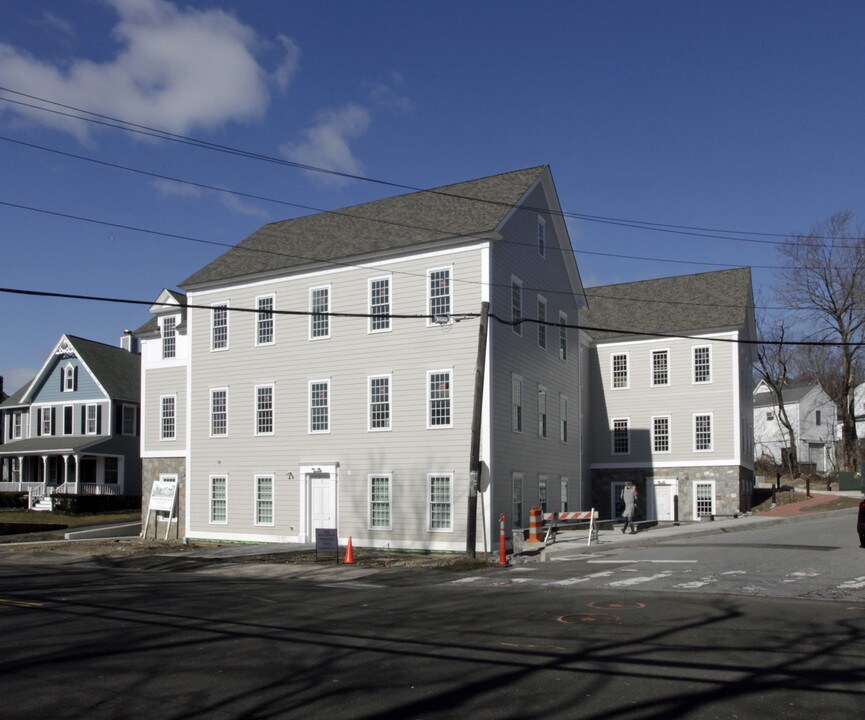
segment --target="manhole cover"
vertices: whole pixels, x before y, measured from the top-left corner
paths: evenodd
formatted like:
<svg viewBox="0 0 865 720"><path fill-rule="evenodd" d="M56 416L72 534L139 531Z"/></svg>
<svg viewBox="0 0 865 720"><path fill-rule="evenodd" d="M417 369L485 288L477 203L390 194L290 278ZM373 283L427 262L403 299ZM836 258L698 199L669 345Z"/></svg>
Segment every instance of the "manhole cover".
<svg viewBox="0 0 865 720"><path fill-rule="evenodd" d="M559 617L557 621L564 623L602 624L616 623L620 620L614 615L591 614L572 614Z"/></svg>
<svg viewBox="0 0 865 720"><path fill-rule="evenodd" d="M645 607L645 604L631 601L612 601L610 602L595 602L589 603L589 607L600 609L641 609Z"/></svg>

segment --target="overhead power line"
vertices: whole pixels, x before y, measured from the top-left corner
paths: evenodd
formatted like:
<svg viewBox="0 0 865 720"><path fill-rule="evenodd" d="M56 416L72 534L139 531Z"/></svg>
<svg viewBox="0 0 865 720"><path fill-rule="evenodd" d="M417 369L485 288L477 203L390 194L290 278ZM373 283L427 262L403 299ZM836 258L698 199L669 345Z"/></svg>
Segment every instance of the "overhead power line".
<svg viewBox="0 0 865 720"><path fill-rule="evenodd" d="M1 101L82 121L201 148L308 171L336 176L416 192L422 191L468 201L512 207L506 202L467 196L438 189L427 189L407 184L300 163L266 154L253 152L151 127L55 101L1 86L0 91L70 110L77 114L70 113L1 96ZM687 236L762 244L814 246L814 242L803 243L790 239L791 234L721 229L644 221L565 211L556 212L549 209L523 206L524 210L540 212L584 221ZM832 238L813 236L812 240L831 240ZM738 235L746 235L754 237L735 237ZM778 240L758 238L783 238Z"/></svg>
<svg viewBox="0 0 865 720"><path fill-rule="evenodd" d="M161 303L150 300L142 300L83 294L66 293L6 287L0 287L0 293L4 293L25 296L145 306L150 307L157 305L177 309L194 309L212 311L215 306L190 303L180 306L173 303ZM564 328L589 332L606 332L629 336L672 339L705 340L708 336L645 331L621 328L611 328L547 321L524 317L515 321L490 313L489 317L506 326L520 326L524 324L541 325L552 328ZM270 309L267 314L277 316L313 316L368 319L373 318L407 319L436 321L444 316L419 313L415 314L335 312L315 312L308 310L292 310ZM865 347L865 341L850 343L823 341L803 341L753 340L719 337L711 337L713 341L733 344L838 347ZM457 322L481 317L479 312L448 313L447 317ZM228 312L261 313L262 309L232 305L224 307Z"/></svg>

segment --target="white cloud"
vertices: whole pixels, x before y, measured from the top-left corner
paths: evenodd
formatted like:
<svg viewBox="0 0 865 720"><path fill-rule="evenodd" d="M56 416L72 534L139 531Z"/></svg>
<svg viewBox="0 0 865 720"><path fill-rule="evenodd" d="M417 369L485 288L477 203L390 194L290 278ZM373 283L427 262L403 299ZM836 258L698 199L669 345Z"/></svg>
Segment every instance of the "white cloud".
<svg viewBox="0 0 865 720"><path fill-rule="evenodd" d="M0 85L74 106L183 134L195 128L215 127L231 121L245 121L262 117L268 104L267 74L252 53L261 43L253 30L222 10L181 9L166 0L101 0L120 16L112 32L120 48L112 61L100 63L81 58L72 59L60 66L36 57L12 45L0 43ZM9 104L4 108L28 116L31 120L67 131L85 140L90 129L85 123ZM283 41L287 57L280 75L287 84L289 46Z"/></svg>
<svg viewBox="0 0 865 720"><path fill-rule="evenodd" d="M277 39L283 47L285 51L284 57L282 61L273 72L272 77L282 92L286 90L297 70L300 56L300 50L296 43L287 36L280 34Z"/></svg>
<svg viewBox="0 0 865 720"><path fill-rule="evenodd" d="M284 143L280 148L281 153L290 160L307 165L324 168L350 174L360 174L362 169L360 162L353 154L348 142L364 134L370 125L370 112L357 104L351 103L338 110L329 110L318 113L314 125L303 132L303 141L296 143ZM316 173L317 177L325 181L340 182L339 177Z"/></svg>
<svg viewBox="0 0 865 720"><path fill-rule="evenodd" d="M160 179L151 180L151 185L157 189L161 194L176 197L199 197L201 193L200 189L191 185L170 180Z"/></svg>
<svg viewBox="0 0 865 720"><path fill-rule="evenodd" d="M243 201L239 196L231 194L220 193L220 200L225 207L234 212L241 214L259 218L264 221L268 221L271 217L264 209L249 204Z"/></svg>
<svg viewBox="0 0 865 720"><path fill-rule="evenodd" d="M41 15L40 23L58 31L62 34L68 37L72 37L75 33L73 25L68 21L60 17L49 11L45 10Z"/></svg>

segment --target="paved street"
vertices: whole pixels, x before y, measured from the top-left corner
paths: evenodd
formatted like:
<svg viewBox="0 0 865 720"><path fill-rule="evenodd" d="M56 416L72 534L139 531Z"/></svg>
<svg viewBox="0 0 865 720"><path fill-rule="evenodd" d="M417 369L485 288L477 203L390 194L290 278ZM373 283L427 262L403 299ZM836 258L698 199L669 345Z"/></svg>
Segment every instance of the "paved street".
<svg viewBox="0 0 865 720"><path fill-rule="evenodd" d="M309 718L588 718L857 718L865 701L865 601L859 588L838 588L864 573L863 552L849 540L848 513L835 513L824 522L807 520L726 535L682 536L650 546L625 545L578 559L529 564L465 574L433 570L367 570L357 567L213 566L195 570L184 564L139 571L82 561L18 563L0 559L0 670L7 718ZM822 536L820 550L805 550L811 538ZM793 576L808 566L818 568L818 576ZM859 564L843 571L847 559Z"/></svg>

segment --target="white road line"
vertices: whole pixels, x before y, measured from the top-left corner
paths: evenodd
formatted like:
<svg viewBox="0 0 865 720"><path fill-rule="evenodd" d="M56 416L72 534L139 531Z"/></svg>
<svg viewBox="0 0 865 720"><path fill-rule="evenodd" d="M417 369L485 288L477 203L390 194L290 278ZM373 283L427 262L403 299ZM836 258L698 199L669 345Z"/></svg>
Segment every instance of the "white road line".
<svg viewBox="0 0 865 720"><path fill-rule="evenodd" d="M814 572L794 572L789 574L782 580L782 584L788 584L797 582L804 578L818 577L821 574Z"/></svg>
<svg viewBox="0 0 865 720"><path fill-rule="evenodd" d="M658 564L697 563L697 560L685 560L681 559L677 560L673 559L667 560L654 560L642 559L638 560L622 559L610 559L608 560L589 560L587 564L635 564L639 563Z"/></svg>
<svg viewBox="0 0 865 720"><path fill-rule="evenodd" d="M733 571L727 571L722 573L722 575L746 575L748 571L740 570L735 570Z"/></svg>
<svg viewBox="0 0 865 720"><path fill-rule="evenodd" d="M844 582L836 587L839 589L856 589L865 588L865 576L861 576Z"/></svg>
<svg viewBox="0 0 865 720"><path fill-rule="evenodd" d="M548 585L555 586L566 586L584 583L594 579L612 576L614 571L604 571L591 574L585 576L549 582Z"/></svg>
<svg viewBox="0 0 865 720"><path fill-rule="evenodd" d="M713 577L706 577L699 580L674 585L673 588L684 589L697 589L717 582L717 579Z"/></svg>
<svg viewBox="0 0 865 720"><path fill-rule="evenodd" d="M473 577L468 577L462 578L452 581L452 584L465 584L480 581L482 578L479 576L475 576Z"/></svg>
<svg viewBox="0 0 865 720"><path fill-rule="evenodd" d="M608 587L623 587L650 582L668 577L672 574L669 570L656 575L648 576L640 576L631 578L624 580L608 583Z"/></svg>

